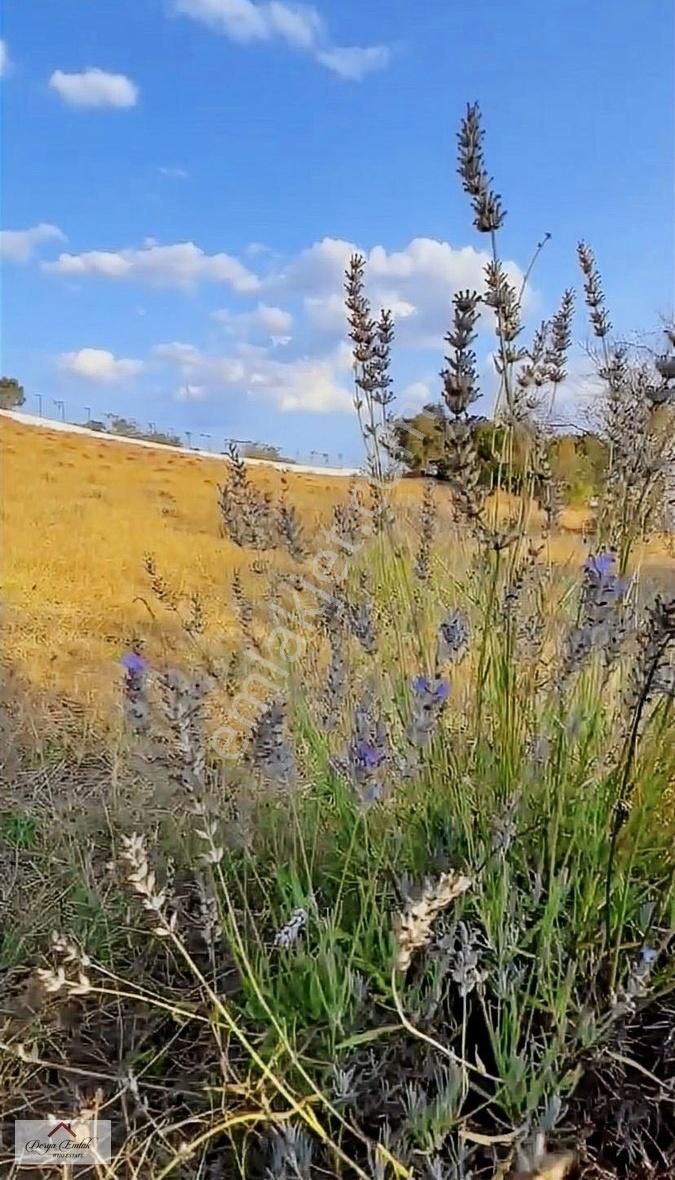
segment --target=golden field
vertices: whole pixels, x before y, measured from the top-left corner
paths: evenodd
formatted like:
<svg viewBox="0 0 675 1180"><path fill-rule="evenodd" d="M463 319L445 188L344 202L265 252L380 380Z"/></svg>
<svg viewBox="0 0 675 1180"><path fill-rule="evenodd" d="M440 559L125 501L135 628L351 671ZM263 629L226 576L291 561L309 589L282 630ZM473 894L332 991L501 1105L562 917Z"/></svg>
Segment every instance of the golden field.
<svg viewBox="0 0 675 1180"><path fill-rule="evenodd" d="M142 636L150 648L166 645L181 628L169 613L154 623L150 610L162 616L162 608L152 601L143 564L144 553L152 552L160 572L181 595L198 594L207 619L207 632L226 647L239 642L230 584L234 570L239 569L246 592L255 598L267 582L249 568L257 555L240 549L220 535L216 487L225 478L225 463L194 455L136 446L27 426L6 418L0 419L2 455L2 598L5 674L14 680L13 698L23 709L52 712L63 705L92 721L108 716L119 679L119 657L135 636ZM289 471L289 497L310 533L330 523L334 504L347 496L346 478L294 473ZM563 533L555 539L555 558L563 564L582 558L584 514L570 509L563 520ZM395 492L400 512L414 519L420 499L420 483L400 481ZM273 468L253 467L250 476L258 487L279 493L281 473ZM643 562L661 576L669 561L662 547L653 543L644 550ZM292 564L286 555L262 554L265 566ZM439 505L448 504L443 491L439 491ZM441 547L445 515L441 512Z"/></svg>

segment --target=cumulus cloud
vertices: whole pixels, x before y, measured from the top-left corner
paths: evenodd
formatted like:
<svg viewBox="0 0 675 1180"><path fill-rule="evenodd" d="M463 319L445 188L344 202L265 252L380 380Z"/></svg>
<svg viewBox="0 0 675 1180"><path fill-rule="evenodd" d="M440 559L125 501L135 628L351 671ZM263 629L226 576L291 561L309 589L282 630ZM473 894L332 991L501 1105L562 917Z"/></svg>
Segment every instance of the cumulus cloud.
<svg viewBox="0 0 675 1180"><path fill-rule="evenodd" d="M78 107L102 107L129 108L135 106L138 98L138 86L123 74L109 73L93 66L80 73L67 73L61 70L55 70L50 77L49 85L67 104Z"/></svg>
<svg viewBox="0 0 675 1180"><path fill-rule="evenodd" d="M182 379L181 389L193 387L211 392L234 391L268 402L284 413L303 411L315 413L352 411L352 393L341 383L342 353L320 358L301 357L291 360L280 360L264 348L249 347L234 356L202 352L193 345L180 342L172 342L155 346L154 355L177 369Z"/></svg>
<svg viewBox="0 0 675 1180"><path fill-rule="evenodd" d="M42 223L24 230L0 230L0 256L12 261L22 263L29 261L38 247L49 241L65 241L65 234L56 226L49 223Z"/></svg>
<svg viewBox="0 0 675 1180"><path fill-rule="evenodd" d="M141 372L144 366L141 361L129 358L116 358L111 351L93 348L83 348L77 351L62 353L58 359L59 367L74 376L102 384L112 384L125 381Z"/></svg>
<svg viewBox="0 0 675 1180"><path fill-rule="evenodd" d="M149 285L190 289L201 281L229 284L238 293L249 293L258 289L260 280L235 258L225 253L208 254L192 242L187 242L164 246L150 240L140 248L130 248L117 251L91 251L80 254L62 253L56 261L44 264L47 271L72 277L96 276L101 278L142 282Z"/></svg>
<svg viewBox="0 0 675 1180"><path fill-rule="evenodd" d="M176 11L203 23L236 42L243 44L278 40L294 50L307 53L322 65L343 79L359 80L369 73L383 68L389 63L390 51L385 45L365 46L339 46L332 43L324 23L316 9L307 5L288 4L277 0L256 3L252 0L175 0Z"/></svg>
<svg viewBox="0 0 675 1180"><path fill-rule="evenodd" d="M236 334L259 336L270 339L277 344L287 344L291 341L290 330L293 324L293 315L280 307L259 303L253 311L236 314L227 309L218 309L212 313L212 318L222 325L229 331Z"/></svg>
<svg viewBox="0 0 675 1180"><path fill-rule="evenodd" d="M429 346L437 348L448 324L452 294L459 289L474 288L480 291L484 286L484 269L489 259L488 254L471 246L456 247L445 241L421 237L413 239L401 250L389 251L380 244L363 251L353 243L341 239L325 238L300 252L288 261L285 266L263 280L263 286L279 294L289 292L299 294L309 321L319 332L341 334L345 329L342 288L345 270L352 254L360 251L366 258L366 286L374 311L384 307L391 309L396 320L397 338L402 346ZM507 276L519 287L524 276L516 262L505 262Z"/></svg>

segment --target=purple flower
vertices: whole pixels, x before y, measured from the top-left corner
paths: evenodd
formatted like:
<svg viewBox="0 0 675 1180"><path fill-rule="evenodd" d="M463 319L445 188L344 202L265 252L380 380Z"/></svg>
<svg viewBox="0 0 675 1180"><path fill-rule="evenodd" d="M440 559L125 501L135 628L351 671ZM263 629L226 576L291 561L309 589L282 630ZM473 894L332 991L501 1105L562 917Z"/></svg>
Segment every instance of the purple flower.
<svg viewBox="0 0 675 1180"><path fill-rule="evenodd" d="M357 763L362 767L370 769L378 767L383 759L383 753L377 749L373 743L366 740L362 740L355 744L354 752Z"/></svg>
<svg viewBox="0 0 675 1180"><path fill-rule="evenodd" d="M447 680L439 678L433 682L426 676L420 675L412 681L412 690L415 696L420 697L429 697L434 702L441 703L447 700L449 695L449 684Z"/></svg>
<svg viewBox="0 0 675 1180"><path fill-rule="evenodd" d="M123 655L120 661L128 676L132 677L137 676L141 676L147 668L147 662L141 655L134 651L129 651Z"/></svg>
<svg viewBox="0 0 675 1180"><path fill-rule="evenodd" d="M584 564L584 571L588 574L594 575L602 581L606 580L613 574L616 558L614 554L610 552L603 552L596 555L590 555Z"/></svg>

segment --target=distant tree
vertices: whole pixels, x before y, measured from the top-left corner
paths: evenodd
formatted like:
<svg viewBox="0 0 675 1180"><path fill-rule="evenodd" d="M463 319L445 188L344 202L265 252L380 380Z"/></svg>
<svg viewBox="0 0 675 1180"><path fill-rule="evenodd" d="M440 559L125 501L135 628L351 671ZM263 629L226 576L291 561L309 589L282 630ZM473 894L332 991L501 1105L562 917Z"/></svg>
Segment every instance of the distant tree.
<svg viewBox="0 0 675 1180"><path fill-rule="evenodd" d="M255 459L259 459L271 461L281 461L283 457L278 447L264 443L250 443L243 446L241 452L242 458Z"/></svg>
<svg viewBox="0 0 675 1180"><path fill-rule="evenodd" d="M25 403L25 395L24 388L16 378L4 376L0 378L0 408L8 410L15 409Z"/></svg>
<svg viewBox="0 0 675 1180"><path fill-rule="evenodd" d="M164 445L177 446L182 446L182 439L176 434L155 429L142 427L134 420L115 415L108 415L108 432L124 437L153 442Z"/></svg>

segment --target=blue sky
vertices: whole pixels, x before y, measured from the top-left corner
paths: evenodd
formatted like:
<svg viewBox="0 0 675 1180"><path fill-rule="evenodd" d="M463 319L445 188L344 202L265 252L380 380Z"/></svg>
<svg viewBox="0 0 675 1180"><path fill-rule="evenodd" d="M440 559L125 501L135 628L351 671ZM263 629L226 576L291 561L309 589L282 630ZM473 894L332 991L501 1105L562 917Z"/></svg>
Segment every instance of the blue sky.
<svg viewBox="0 0 675 1180"><path fill-rule="evenodd" d="M69 417L112 410L195 434L265 440L306 456L312 449L355 459L360 449L350 408L350 372L340 300L342 269L354 246L368 254L372 300L392 305L397 319L396 378L403 407L437 395L444 329L454 288L480 285L485 243L475 231L455 173L455 130L467 100L481 102L488 163L509 212L500 247L514 277L522 271L544 230L553 234L535 274L526 311L533 322L553 310L564 286L578 284L574 245L583 235L596 251L617 330L648 329L674 309L674 85L672 0L336 0L301 6L284 0L6 0L2 97L6 129L2 184L4 324L2 368L23 381L31 406L63 398ZM479 346L490 390L488 324ZM580 346L588 334L581 314L574 328Z"/></svg>

